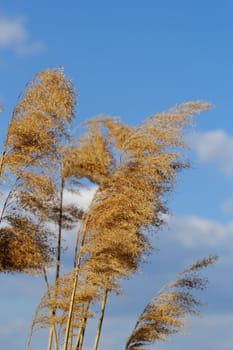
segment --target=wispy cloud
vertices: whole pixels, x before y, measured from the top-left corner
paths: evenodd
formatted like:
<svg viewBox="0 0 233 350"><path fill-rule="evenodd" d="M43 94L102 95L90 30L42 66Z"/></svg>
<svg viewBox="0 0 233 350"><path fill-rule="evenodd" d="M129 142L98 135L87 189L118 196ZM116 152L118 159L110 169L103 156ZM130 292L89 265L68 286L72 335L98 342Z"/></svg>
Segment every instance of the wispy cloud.
<svg viewBox="0 0 233 350"><path fill-rule="evenodd" d="M4 16L0 16L0 49L6 49L6 48L14 50L17 53L22 55L35 54L41 52L45 49L45 45L40 41L35 41L31 40L29 33L25 25L25 19L21 17L13 18L9 18Z"/></svg>
<svg viewBox="0 0 233 350"><path fill-rule="evenodd" d="M207 247L226 247L233 244L233 222L221 223L217 221L199 217L197 216L186 216L184 217L172 217L168 218L168 224L171 229L173 233L171 238L181 243L184 247L188 248Z"/></svg>
<svg viewBox="0 0 233 350"><path fill-rule="evenodd" d="M233 136L227 135L224 130L215 130L213 131L194 134L190 139L190 143L192 148L196 153L200 161L204 163L212 163L217 165L222 172L228 175L233 176L233 151L232 153L233 145Z"/></svg>

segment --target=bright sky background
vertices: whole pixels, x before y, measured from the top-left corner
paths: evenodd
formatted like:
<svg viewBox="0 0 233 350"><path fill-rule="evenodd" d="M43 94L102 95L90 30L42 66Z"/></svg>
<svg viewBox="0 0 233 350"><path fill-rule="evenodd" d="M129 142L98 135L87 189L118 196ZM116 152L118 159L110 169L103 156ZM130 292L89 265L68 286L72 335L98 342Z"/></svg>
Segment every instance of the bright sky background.
<svg viewBox="0 0 233 350"><path fill-rule="evenodd" d="M27 82L37 72L46 68L63 66L68 77L72 78L79 93L76 122L100 113L120 116L123 121L134 124L153 113L165 110L178 103L198 99L211 101L215 108L196 118L196 133L188 138L192 149L190 156L193 166L179 177L177 187L169 199L173 217L169 222L170 229L161 231L154 243L161 250L150 257L150 263L146 264L144 272L124 284L125 298L112 299L108 306L100 348L107 350L124 349L125 340L129 334L136 318L152 295L176 273L197 259L211 253L218 254L220 258L216 265L206 271L210 281L208 289L201 297L208 305L203 310L203 317L190 321L187 327L190 333L183 336L174 336L169 343L155 345L150 349L167 350L187 349L192 350L232 350L233 346L233 286L232 282L233 254L233 40L233 1L229 0L78 0L56 1L1 0L0 7L0 102L5 111L1 114L1 143L19 93ZM44 287L41 279L16 274L12 276L0 275L0 350L24 349L28 329L33 313ZM33 350L44 350L41 334L33 344ZM85 349L91 349L91 340Z"/></svg>

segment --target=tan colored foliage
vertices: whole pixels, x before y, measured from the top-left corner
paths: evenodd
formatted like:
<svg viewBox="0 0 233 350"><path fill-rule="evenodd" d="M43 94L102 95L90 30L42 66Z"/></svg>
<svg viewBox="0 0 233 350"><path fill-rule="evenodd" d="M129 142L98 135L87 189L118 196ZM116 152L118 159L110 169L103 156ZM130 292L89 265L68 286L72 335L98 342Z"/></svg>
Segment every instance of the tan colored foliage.
<svg viewBox="0 0 233 350"><path fill-rule="evenodd" d="M13 271L37 271L51 261L51 234L46 228L46 223L51 217L51 209L56 205L57 187L56 171L59 169L61 156L59 149L64 141L68 136L68 129L72 120L75 100L71 83L64 76L60 69L49 69L36 75L33 81L28 84L20 100L14 110L5 141L0 163L0 172L2 180L7 184L5 192L11 186L4 205L1 216L1 223L3 227L1 235L1 249L5 252L2 260L10 260L8 264L1 264L1 269L6 272ZM29 227L22 227L20 231L16 229L13 223L19 216L23 221L25 216L31 219L31 225L37 226L33 236ZM14 220L5 220L10 217ZM47 231L47 236L42 232Z"/></svg>
<svg viewBox="0 0 233 350"><path fill-rule="evenodd" d="M45 328L51 326L52 322L55 322L64 332L64 325L66 324L72 290L73 283L75 272L75 270L71 270L71 271L58 278L54 284L47 290L41 300L39 305L37 314L33 322L34 326L39 325L37 326ZM93 302L99 299L100 296L95 282L93 279L93 275L89 274L88 277L88 281L86 281L86 276L81 272L79 279L79 287L75 296L74 310L73 314L73 318L72 322L76 324L75 328L78 328L83 317L84 307L86 303ZM56 309L56 314L51 320L51 310ZM93 313L89 312L87 313L90 315Z"/></svg>
<svg viewBox="0 0 233 350"><path fill-rule="evenodd" d="M57 331L64 350L81 350L88 319L99 314L99 320L93 350L97 350L106 305L109 293L121 293L121 280L137 272L142 265L145 255L150 253L152 249L149 232L157 231L163 223L163 214L168 212L166 205L167 193L171 191L175 185L177 173L190 165L182 154L182 148L186 147L183 136L186 127L192 125L192 115L210 109L210 104L199 101L181 104L168 111L150 116L138 126L129 126L110 116L97 116L85 122L77 131L78 137L73 141L69 133L74 114L75 96L73 86L60 69L49 69L35 75L34 79L27 85L14 110L0 160L0 177L8 192L0 218L0 272L43 272L46 284L46 290L37 308L31 330L50 328L48 350L52 350L52 344L58 350ZM170 334L178 332L183 327L185 314L195 314L199 301L192 295L191 290L204 288L206 280L197 275L197 271L215 261L215 257L211 257L198 262L185 271L161 293L150 302L141 315L127 343L127 349L141 349L157 340L165 340ZM96 184L97 190L88 209L84 212L77 203L73 204L65 203L64 192L75 193L88 184ZM76 227L77 237L74 243L74 260L69 272L63 273L62 268L63 240ZM55 266L54 279L49 283L45 268L52 262Z"/></svg>
<svg viewBox="0 0 233 350"><path fill-rule="evenodd" d="M126 349L129 350L142 350L146 348L146 346L158 341L166 341L171 334L183 332L184 327L184 322L187 315L194 315L199 313L200 301L193 295L193 290L201 290L207 285L207 279L198 275L199 270L215 262L217 258L216 256L211 256L195 263L178 275L178 277L175 281L170 283L157 295L150 301L138 319L132 333L127 342Z"/></svg>
<svg viewBox="0 0 233 350"><path fill-rule="evenodd" d="M14 109L5 144L3 157L4 157L3 163L11 172L16 173L23 167L31 165L41 165L43 160L47 163L48 157L53 159L58 157L57 151L59 146L59 141L68 136L67 131L67 127L69 127L73 117L73 111L75 100L71 83L63 75L62 71L58 69L50 69L37 74L32 82L29 83L24 92L24 95Z"/></svg>
<svg viewBox="0 0 233 350"><path fill-rule="evenodd" d="M64 177L74 177L78 179L87 178L92 182L100 185L107 181L108 181L111 170L112 164L112 156L108 147L107 141L103 133L101 120L96 119L91 122L87 123L87 131L82 134L77 140L73 146L67 148L64 153Z"/></svg>
<svg viewBox="0 0 233 350"><path fill-rule="evenodd" d="M0 229L0 271L5 272L26 271L31 273L35 270L41 269L44 263L51 261L51 250L48 244L48 236L50 232L44 229L38 224L33 223L33 221L25 217L15 215L5 216L5 221L8 225Z"/></svg>
<svg viewBox="0 0 233 350"><path fill-rule="evenodd" d="M164 193L168 191L173 187L177 171L187 166L180 154L173 148L178 146L182 147L186 146L182 140L182 128L191 122L191 114L209 108L208 104L198 102L181 105L166 113L151 117L138 127L127 127L110 117L99 119L94 119L91 124L92 128L90 134L88 133L79 140L81 148L77 147L77 153L82 155L82 168L77 169L76 176L86 176L93 182L96 173L103 181L98 182L99 188L87 215L87 222L85 226L85 237L82 252L88 254L88 261L96 272L108 272L113 279L125 276L136 271L144 253L150 250L150 244L144 232L146 227L154 226L159 227L162 223L161 214L167 211L164 205ZM102 142L94 143L92 132L100 134L101 122L106 129L105 133L102 126ZM109 167L104 171L100 172L99 162L95 159L108 161ZM92 164L98 166L89 168L89 153L93 160ZM89 169L91 177L86 174L84 169ZM106 145L102 153L102 144ZM108 180L104 179L108 173Z"/></svg>

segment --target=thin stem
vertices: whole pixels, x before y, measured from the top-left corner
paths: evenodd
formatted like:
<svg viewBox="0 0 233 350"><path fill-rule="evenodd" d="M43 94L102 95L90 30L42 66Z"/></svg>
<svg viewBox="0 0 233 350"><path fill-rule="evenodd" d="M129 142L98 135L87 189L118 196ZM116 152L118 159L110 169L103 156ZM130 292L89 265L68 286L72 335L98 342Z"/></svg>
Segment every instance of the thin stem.
<svg viewBox="0 0 233 350"><path fill-rule="evenodd" d="M96 336L94 345L93 350L97 350L100 338L101 331L103 322L104 315L106 306L108 291L106 288L104 291L103 300L102 302L100 314Z"/></svg>
<svg viewBox="0 0 233 350"><path fill-rule="evenodd" d="M47 350L50 350L52 345L53 335L53 327L50 327L48 341Z"/></svg>
<svg viewBox="0 0 233 350"><path fill-rule="evenodd" d="M50 331L49 336L47 349L50 350L52 345L52 340L54 339L55 350L58 350L58 344L56 330L55 326L52 318L52 326L50 327ZM43 272L44 278L46 285L46 286L48 293L48 297L50 297L49 288L49 283L47 275L45 268L43 268ZM51 313L52 317L54 314L54 310L52 310Z"/></svg>
<svg viewBox="0 0 233 350"><path fill-rule="evenodd" d="M0 219L0 223L2 222L3 216L5 211L8 204L8 202L13 191L13 189L12 187L8 194L6 198L3 206L1 212Z"/></svg>
<svg viewBox="0 0 233 350"><path fill-rule="evenodd" d="M59 209L58 228L58 235L56 263L55 283L57 283L58 279L60 275L61 255L61 244L62 228L62 224L63 204L63 200L64 184L64 180L63 176L61 180L60 195L60 205ZM52 342L53 337L54 339L56 350L58 349L56 333L55 324L54 326L53 318L52 320L52 324L50 328L49 338L48 341L48 350L51 350ZM51 313L52 319L56 313L56 309L53 309Z"/></svg>
<svg viewBox="0 0 233 350"><path fill-rule="evenodd" d="M33 331L33 327L34 325L32 320L28 336L25 350L29 350L30 345L32 337ZM39 308L38 306L34 313L33 320L34 320L37 314L38 314Z"/></svg>
<svg viewBox="0 0 233 350"><path fill-rule="evenodd" d="M2 177L2 170L4 162L4 160L7 150L7 146L9 135L10 126L14 117L14 111L13 114L12 118L9 123L8 126L7 132L4 142L3 148L2 155L0 163L0 177Z"/></svg>
<svg viewBox="0 0 233 350"><path fill-rule="evenodd" d="M75 266L75 275L73 285L71 298L69 308L67 323L65 333L63 348L63 350L67 350L69 336L71 325L72 316L76 292L78 280L81 261L81 252L80 250L83 246L85 242L86 228L88 216L84 214L83 223L78 232L80 242L78 255L76 259ZM97 195L98 191L97 190L89 206L89 208L88 213Z"/></svg>
<svg viewBox="0 0 233 350"><path fill-rule="evenodd" d="M77 264L77 259L79 254L80 240L80 230L77 231L76 242L75 246L74 259L74 268L76 268Z"/></svg>
<svg viewBox="0 0 233 350"><path fill-rule="evenodd" d="M1 211L0 219L0 223L2 222L3 216L6 209L9 203L8 203L11 197L11 196L17 185L17 183L20 178L19 175L15 180L6 198Z"/></svg>
<svg viewBox="0 0 233 350"><path fill-rule="evenodd" d="M61 180L60 197L60 205L59 210L58 229L58 237L57 250L57 254L56 271L55 280L57 281L59 277L60 273L61 252L61 244L62 226L62 220L63 202L64 183L64 179L63 176Z"/></svg>
<svg viewBox="0 0 233 350"><path fill-rule="evenodd" d="M3 165L6 152L6 150L7 149L3 150L2 155L0 162L0 177L2 177L2 169ZM4 148L7 148L5 147L4 145Z"/></svg>
<svg viewBox="0 0 233 350"><path fill-rule="evenodd" d="M75 297L77 286L79 274L81 260L81 256L80 253L77 260L77 264L75 270L74 283L73 281L72 293L70 302L68 315L66 328L64 340L63 350L67 350L68 344L69 336L71 325L73 310L74 305ZM85 229L82 229L82 235L81 246L83 246L85 238Z"/></svg>
<svg viewBox="0 0 233 350"><path fill-rule="evenodd" d="M86 310L84 312L84 318L82 320L80 329L78 334L77 337L75 345L74 350L81 350L82 348L84 337L87 322L87 318L88 312L91 302L90 301L87 303Z"/></svg>
<svg viewBox="0 0 233 350"><path fill-rule="evenodd" d="M69 350L72 350L73 342L73 330L72 333L70 337L69 346Z"/></svg>
<svg viewBox="0 0 233 350"><path fill-rule="evenodd" d="M55 346L55 350L58 350L58 345L56 331L54 323L50 330L50 334L53 335L54 342ZM33 325L34 327L33 321L32 321L29 333L27 340L26 349L24 350L29 350L30 345L33 332ZM43 268L43 274L46 286L48 293L48 297L49 295L49 283L45 268ZM35 319L39 311L39 304L37 308L35 311L34 315L33 320ZM50 336L49 334L49 338L50 340ZM49 345L49 342L48 343Z"/></svg>

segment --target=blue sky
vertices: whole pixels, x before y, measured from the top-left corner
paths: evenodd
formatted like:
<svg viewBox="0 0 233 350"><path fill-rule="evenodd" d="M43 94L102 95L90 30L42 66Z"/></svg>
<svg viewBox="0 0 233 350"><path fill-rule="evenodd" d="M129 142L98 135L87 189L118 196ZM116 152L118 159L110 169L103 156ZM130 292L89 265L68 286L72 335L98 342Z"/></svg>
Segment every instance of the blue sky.
<svg viewBox="0 0 233 350"><path fill-rule="evenodd" d="M27 1L10 0L0 2L0 103L5 108L1 116L1 142L3 141L7 126L18 95L28 80L38 71L51 67L63 66L67 76L71 78L78 91L77 122L100 113L118 116L125 122L136 124L149 115L169 108L178 103L194 100L207 100L215 104L213 109L196 118L196 131L187 137L190 147L191 169L179 176L175 190L168 199L173 216L169 221L169 229L164 228L155 240L155 244L161 251L151 256L144 272L124 284L125 298L113 298L109 304L100 348L111 350L122 348L137 315L154 292L177 272L196 259L211 253L217 253L220 257L218 263L207 271L210 281L208 289L202 296L208 305L203 311L203 318L189 321L187 335L172 338L169 343L157 344L150 349L176 350L183 348L206 350L230 350L233 346L232 326L233 322L233 287L232 283L233 251L233 41L233 2L229 0L175 0L107 0ZM34 309L43 289L43 282L39 277L33 278L22 275L2 275L0 293L0 348L10 350L24 348L27 332ZM33 350L42 350L43 338L39 333L33 345ZM94 325L90 330L90 338Z"/></svg>

